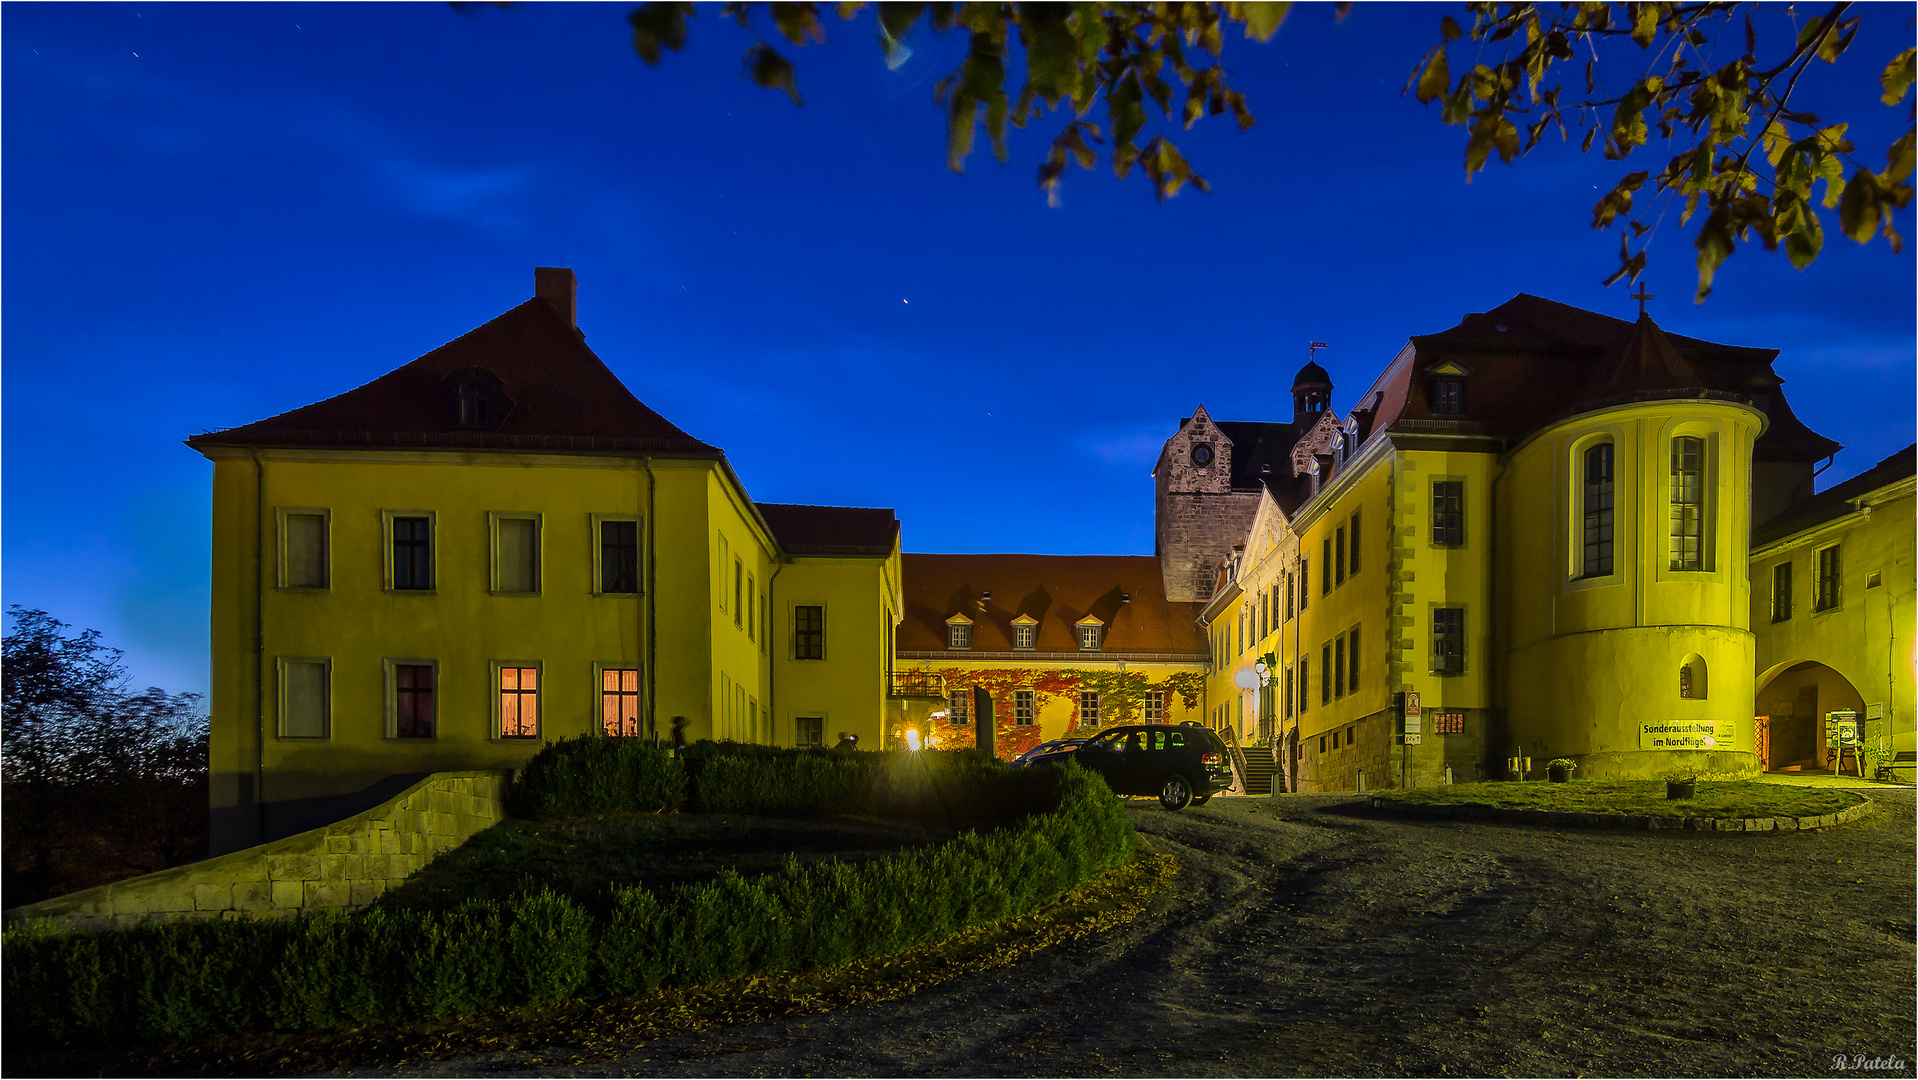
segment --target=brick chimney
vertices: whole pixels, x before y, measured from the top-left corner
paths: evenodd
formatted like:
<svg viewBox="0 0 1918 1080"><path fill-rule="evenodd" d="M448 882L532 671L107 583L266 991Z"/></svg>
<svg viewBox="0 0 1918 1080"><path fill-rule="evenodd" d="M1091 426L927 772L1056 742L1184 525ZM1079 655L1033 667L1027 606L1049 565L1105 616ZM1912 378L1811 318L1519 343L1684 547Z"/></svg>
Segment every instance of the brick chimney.
<svg viewBox="0 0 1918 1080"><path fill-rule="evenodd" d="M571 327L577 329L577 279L571 268L535 267L536 297L543 300Z"/></svg>

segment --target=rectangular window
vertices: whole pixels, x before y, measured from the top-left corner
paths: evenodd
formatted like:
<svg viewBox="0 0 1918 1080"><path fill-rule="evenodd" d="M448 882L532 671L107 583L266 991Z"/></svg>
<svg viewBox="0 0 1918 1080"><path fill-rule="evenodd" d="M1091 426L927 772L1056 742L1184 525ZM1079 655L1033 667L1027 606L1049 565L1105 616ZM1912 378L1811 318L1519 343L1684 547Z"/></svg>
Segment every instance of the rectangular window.
<svg viewBox="0 0 1918 1080"><path fill-rule="evenodd" d="M429 590L433 589L432 519L424 516L396 516L391 518L392 588L396 590Z"/></svg>
<svg viewBox="0 0 1918 1080"><path fill-rule="evenodd" d="M1433 610L1432 639L1432 672L1436 674L1461 674L1464 670L1464 653L1463 610L1459 608L1439 608Z"/></svg>
<svg viewBox="0 0 1918 1080"><path fill-rule="evenodd" d="M1581 576L1587 578L1609 576L1614 572L1614 447L1610 442L1588 448L1584 455L1584 467L1582 521L1583 544Z"/></svg>
<svg viewBox="0 0 1918 1080"><path fill-rule="evenodd" d="M1309 565L1309 559L1301 557L1299 565L1298 580L1299 586L1298 607L1300 612L1307 610L1309 602L1309 584L1310 580Z"/></svg>
<svg viewBox="0 0 1918 1080"><path fill-rule="evenodd" d="M504 593L535 593L539 591L539 520L535 517L492 514L494 557L493 591Z"/></svg>
<svg viewBox="0 0 1918 1080"><path fill-rule="evenodd" d="M1145 695L1144 712L1144 722L1149 723L1164 723L1166 718L1166 692L1162 690L1148 690Z"/></svg>
<svg viewBox="0 0 1918 1080"><path fill-rule="evenodd" d="M729 542L723 533L717 533L716 537L717 543L717 559L715 565L715 571L719 579L716 583L717 601L720 611L726 611L728 601L728 592L725 586L724 575L726 567L731 560Z"/></svg>
<svg viewBox="0 0 1918 1080"><path fill-rule="evenodd" d="M1282 598L1282 587L1280 581L1275 579L1270 587L1269 600L1270 609L1272 613L1273 629L1277 630L1281 624Z"/></svg>
<svg viewBox="0 0 1918 1080"><path fill-rule="evenodd" d="M599 564L600 591L604 593L631 594L639 592L639 522L635 520L607 520L599 522Z"/></svg>
<svg viewBox="0 0 1918 1080"><path fill-rule="evenodd" d="M1285 670L1284 678L1283 701L1284 714L1287 718L1292 716L1294 711L1294 669L1289 665Z"/></svg>
<svg viewBox="0 0 1918 1080"><path fill-rule="evenodd" d="M1284 579L1285 595L1285 617L1288 622L1294 617L1295 609L1295 576L1291 572L1287 572Z"/></svg>
<svg viewBox="0 0 1918 1080"><path fill-rule="evenodd" d="M1080 725L1085 726L1096 726L1100 724L1100 694L1096 691L1081 691L1079 696L1080 712Z"/></svg>
<svg viewBox="0 0 1918 1080"><path fill-rule="evenodd" d="M1322 735L1319 740L1319 751L1322 755L1327 752L1327 736Z"/></svg>
<svg viewBox="0 0 1918 1080"><path fill-rule="evenodd" d="M1431 412L1435 415L1454 416L1463 414L1464 380L1457 377L1436 377L1431 380L1430 387Z"/></svg>
<svg viewBox="0 0 1918 1080"><path fill-rule="evenodd" d="M1262 639L1268 635L1270 631L1268 620L1269 611L1262 592L1258 600L1258 638Z"/></svg>
<svg viewBox="0 0 1918 1080"><path fill-rule="evenodd" d="M1096 625L1083 625L1078 627L1079 635L1079 648L1083 651L1097 651L1101 649L1103 627Z"/></svg>
<svg viewBox="0 0 1918 1080"><path fill-rule="evenodd" d="M1775 565L1772 573L1771 618L1774 623L1789 620L1792 614L1792 564L1788 561Z"/></svg>
<svg viewBox="0 0 1918 1080"><path fill-rule="evenodd" d="M537 738L539 731L539 671L536 666L498 665L499 680L498 687L499 732L501 738Z"/></svg>
<svg viewBox="0 0 1918 1080"><path fill-rule="evenodd" d="M823 717L813 716L803 716L795 718L795 746L799 748L820 748L823 744Z"/></svg>
<svg viewBox="0 0 1918 1080"><path fill-rule="evenodd" d="M760 607L761 625L760 651L764 654L769 654L771 632L770 627L770 592L762 594Z"/></svg>
<svg viewBox="0 0 1918 1080"><path fill-rule="evenodd" d="M1347 689L1348 693L1357 693L1359 689L1359 651L1360 631L1355 628L1348 633L1348 682Z"/></svg>
<svg viewBox="0 0 1918 1080"><path fill-rule="evenodd" d="M1351 575L1356 576L1360 569L1360 513L1356 511L1352 514L1349 524L1349 544L1350 548L1348 570Z"/></svg>
<svg viewBox="0 0 1918 1080"><path fill-rule="evenodd" d="M394 719L392 733L395 738L431 739L435 734L435 667L430 664L396 663L392 666Z"/></svg>
<svg viewBox="0 0 1918 1080"><path fill-rule="evenodd" d="M327 514L323 511L283 511L281 519L282 535L282 554L281 587L297 589L328 589Z"/></svg>
<svg viewBox="0 0 1918 1080"><path fill-rule="evenodd" d="M1435 481L1433 487L1432 544L1438 546L1459 546L1463 544L1463 481Z"/></svg>
<svg viewBox="0 0 1918 1080"><path fill-rule="evenodd" d="M1033 624L1017 624L1014 628L1014 648L1021 650L1033 650L1036 646L1036 638L1037 626Z"/></svg>
<svg viewBox="0 0 1918 1080"><path fill-rule="evenodd" d="M746 579L745 627L749 641L756 640L756 624L757 620L752 617L758 608L756 597L756 582L754 576L749 573Z"/></svg>
<svg viewBox="0 0 1918 1080"><path fill-rule="evenodd" d="M800 605L794 607L794 630L793 639L795 659L823 660L824 629L823 606L811 605Z"/></svg>
<svg viewBox="0 0 1918 1080"><path fill-rule="evenodd" d="M1840 547L1836 545L1817 550L1815 558L1814 611L1824 611L1838 607L1840 603L1841 570Z"/></svg>
<svg viewBox="0 0 1918 1080"><path fill-rule="evenodd" d="M1333 642L1333 685L1335 697L1344 697L1347 673L1346 666L1346 641L1343 635Z"/></svg>
<svg viewBox="0 0 1918 1080"><path fill-rule="evenodd" d="M1694 437L1679 437L1672 440L1670 478L1670 569L1677 571L1694 571L1707 569L1703 558L1705 506L1704 477L1704 440Z"/></svg>
<svg viewBox="0 0 1918 1080"><path fill-rule="evenodd" d="M1336 530L1335 555L1335 584L1342 584L1346 574L1346 541L1347 537L1345 528L1342 527Z"/></svg>
<svg viewBox="0 0 1918 1080"><path fill-rule="evenodd" d="M1332 701L1334 684L1333 679L1333 661L1331 644L1327 643L1322 648L1320 684L1320 695L1322 704L1326 704Z"/></svg>
<svg viewBox="0 0 1918 1080"><path fill-rule="evenodd" d="M1333 562L1332 538L1328 537L1322 543L1321 582L1321 595L1329 594L1333 586L1332 574Z"/></svg>
<svg viewBox="0 0 1918 1080"><path fill-rule="evenodd" d="M1298 666L1298 695L1297 699L1298 713L1302 715L1308 711L1309 699L1309 684L1310 660L1308 655Z"/></svg>
<svg viewBox="0 0 1918 1080"><path fill-rule="evenodd" d="M972 689L968 687L954 690L948 697L948 722L953 725L966 725L972 722Z"/></svg>
<svg viewBox="0 0 1918 1080"><path fill-rule="evenodd" d="M330 663L324 659L282 659L280 663L280 691L281 737L291 738L323 739L328 737L330 714Z"/></svg>
<svg viewBox="0 0 1918 1080"><path fill-rule="evenodd" d="M1036 692L1031 690L1015 690L1013 695L1014 715L1013 721L1015 725L1024 726L1030 726L1035 722L1036 706Z"/></svg>
<svg viewBox="0 0 1918 1080"><path fill-rule="evenodd" d="M600 716L602 732L607 736L620 737L636 737L641 734L639 669L633 668L609 668L601 669L601 705Z"/></svg>
<svg viewBox="0 0 1918 1080"><path fill-rule="evenodd" d="M720 678L720 683L718 695L719 714L716 719L716 737L722 739L732 739L732 715L733 687L730 676L722 671Z"/></svg>
<svg viewBox="0 0 1918 1080"><path fill-rule="evenodd" d="M732 583L734 620L736 628L743 627L743 562L736 558L733 563L733 579Z"/></svg>
<svg viewBox="0 0 1918 1080"><path fill-rule="evenodd" d="M972 627L969 623L954 622L948 624L948 648L956 650L970 649Z"/></svg>

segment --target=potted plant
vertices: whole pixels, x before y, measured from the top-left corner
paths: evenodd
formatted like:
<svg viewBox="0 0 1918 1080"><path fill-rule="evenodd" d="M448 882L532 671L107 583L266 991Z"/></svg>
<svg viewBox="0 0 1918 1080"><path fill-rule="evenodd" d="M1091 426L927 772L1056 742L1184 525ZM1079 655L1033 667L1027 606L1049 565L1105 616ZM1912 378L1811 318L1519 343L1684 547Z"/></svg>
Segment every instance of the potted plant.
<svg viewBox="0 0 1918 1080"><path fill-rule="evenodd" d="M1561 783L1569 781L1577 764L1568 758L1555 758L1548 762L1548 778L1550 782Z"/></svg>
<svg viewBox="0 0 1918 1080"><path fill-rule="evenodd" d="M1678 800L1691 799L1696 796L1696 773L1671 773L1666 775L1666 798Z"/></svg>

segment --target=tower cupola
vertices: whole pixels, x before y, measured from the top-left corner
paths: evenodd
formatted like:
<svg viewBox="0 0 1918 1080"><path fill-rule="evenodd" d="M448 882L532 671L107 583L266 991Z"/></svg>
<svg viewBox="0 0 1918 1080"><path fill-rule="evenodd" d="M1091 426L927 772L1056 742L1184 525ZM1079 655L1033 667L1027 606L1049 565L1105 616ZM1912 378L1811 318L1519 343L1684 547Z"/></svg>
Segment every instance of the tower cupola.
<svg viewBox="0 0 1918 1080"><path fill-rule="evenodd" d="M1328 372L1314 361L1310 361L1297 372L1292 388L1295 410L1294 425L1311 425L1329 407L1333 386Z"/></svg>

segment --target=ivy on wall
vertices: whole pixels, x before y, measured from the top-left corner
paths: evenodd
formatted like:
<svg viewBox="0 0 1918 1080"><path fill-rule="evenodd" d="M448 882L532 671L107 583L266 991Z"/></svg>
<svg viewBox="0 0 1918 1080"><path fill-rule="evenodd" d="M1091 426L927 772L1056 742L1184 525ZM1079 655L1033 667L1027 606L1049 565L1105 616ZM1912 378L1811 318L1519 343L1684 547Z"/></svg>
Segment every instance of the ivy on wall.
<svg viewBox="0 0 1918 1080"><path fill-rule="evenodd" d="M1011 759L1042 742L1039 725L1013 724L1013 690L1035 691L1035 715L1050 701L1064 699L1072 709L1066 732L1069 737L1084 738L1111 727L1143 722L1145 694L1152 689L1166 692L1168 707L1174 693L1185 710L1198 709L1203 687L1203 676L1196 672L1173 672L1154 680L1144 673L1115 670L1000 668L932 668L943 676L949 693L980 687L992 697L995 714L995 756ZM972 724L938 727L932 733L935 746L949 749L975 746ZM1094 690L1100 695L1100 716L1097 725L1085 724L1080 714L1080 693Z"/></svg>

